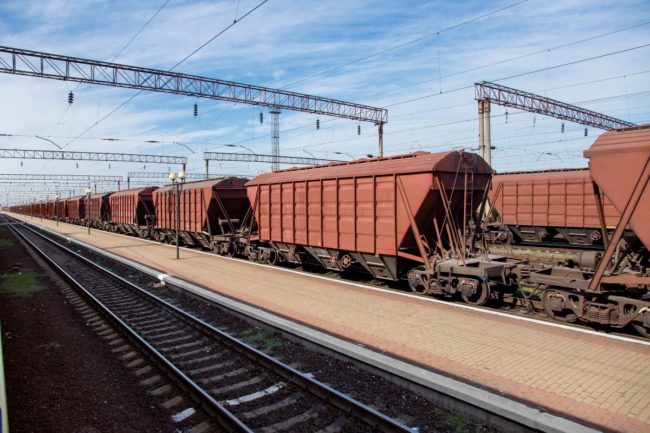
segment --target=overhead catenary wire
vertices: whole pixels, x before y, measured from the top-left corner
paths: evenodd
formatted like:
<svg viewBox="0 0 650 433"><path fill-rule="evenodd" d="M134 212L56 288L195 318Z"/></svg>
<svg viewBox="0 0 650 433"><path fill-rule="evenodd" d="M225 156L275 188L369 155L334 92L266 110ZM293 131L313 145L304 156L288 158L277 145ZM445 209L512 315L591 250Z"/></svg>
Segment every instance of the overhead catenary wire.
<svg viewBox="0 0 650 433"><path fill-rule="evenodd" d="M640 27L650 24L650 21L641 23L616 30L598 34L590 37L555 46L500 60L458 71L446 74L440 77L441 78L448 78L467 73L519 60L536 55L572 46L591 41ZM403 89L436 81L438 78L434 78L404 85L368 95L365 97L373 97Z"/></svg>
<svg viewBox="0 0 650 433"><path fill-rule="evenodd" d="M531 71L524 72L496 79L488 80L492 82L498 82L533 74L568 66L599 59L632 51L649 47L650 43L641 45L607 53L582 59L555 65L549 67L536 69ZM386 105L382 108L388 108L413 102L438 96L444 94L453 93L459 91L474 88L474 84L460 87L439 93L435 93L424 95L419 97L401 101Z"/></svg>
<svg viewBox="0 0 650 433"><path fill-rule="evenodd" d="M477 21L506 10L520 5L527 2L529 0L523 0L506 6L477 16L472 18L452 25L432 33L427 34L397 45L378 51L358 59L326 69L285 85L281 88L286 88L306 81L312 78L326 74L345 67L360 63L367 60L421 41L437 36L441 33L447 32L454 29Z"/></svg>

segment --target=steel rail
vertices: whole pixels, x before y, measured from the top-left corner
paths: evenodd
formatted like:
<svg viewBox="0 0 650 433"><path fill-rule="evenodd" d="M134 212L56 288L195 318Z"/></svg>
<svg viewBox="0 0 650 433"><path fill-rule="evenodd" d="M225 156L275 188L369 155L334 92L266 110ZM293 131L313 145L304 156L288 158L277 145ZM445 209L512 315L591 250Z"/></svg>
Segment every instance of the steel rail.
<svg viewBox="0 0 650 433"><path fill-rule="evenodd" d="M222 426L231 432L253 433L253 431L244 424L215 399L152 346L131 327L116 315L87 289L23 234L13 226L8 225L18 235L46 261L58 273L77 288L85 298L91 301L100 311L107 318L127 334L128 338L144 349L146 353L153 361L175 377L183 389L190 392L195 399L197 394L201 400L197 401L210 413L218 418ZM113 277L115 275L76 253L28 227L25 223L19 225L83 262L98 270ZM122 282L141 291L143 290L121 278L117 278ZM210 407L205 407L207 403Z"/></svg>
<svg viewBox="0 0 650 433"><path fill-rule="evenodd" d="M218 337L219 342L243 356L276 373L286 380L336 407L343 412L352 416L375 428L379 432L390 433L394 432L405 433L412 432L409 428L387 416L308 376L249 345L242 342L202 320L141 288L120 276L108 270L29 227L27 223L22 222L22 226L91 267L117 280L142 297L166 308L186 323L211 338ZM159 354L165 361L201 391L200 396L204 394L230 415L235 417L219 403L207 394L196 384L192 380L166 360L163 355Z"/></svg>

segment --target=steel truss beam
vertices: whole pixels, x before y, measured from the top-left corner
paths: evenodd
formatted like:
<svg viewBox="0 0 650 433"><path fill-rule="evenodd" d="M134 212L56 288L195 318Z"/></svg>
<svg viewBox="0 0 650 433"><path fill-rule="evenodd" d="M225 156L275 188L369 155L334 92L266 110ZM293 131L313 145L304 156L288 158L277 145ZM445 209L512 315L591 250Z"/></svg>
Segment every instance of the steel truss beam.
<svg viewBox="0 0 650 433"><path fill-rule="evenodd" d="M263 162L283 164L312 165L326 164L332 162L341 162L343 161L304 157L284 156L268 155L244 153L214 152L204 152L203 156L204 160L248 162Z"/></svg>
<svg viewBox="0 0 650 433"><path fill-rule="evenodd" d="M479 101L489 100L495 104L541 114L605 130L609 130L635 126L635 124L573 105L542 96L497 84L483 81L475 84L475 99Z"/></svg>
<svg viewBox="0 0 650 433"><path fill-rule="evenodd" d="M27 159L71 160L105 161L114 162L134 162L156 164L182 164L184 167L187 163L187 157L140 154L93 152L65 151L39 150L11 149L0 149L0 158Z"/></svg>
<svg viewBox="0 0 650 433"><path fill-rule="evenodd" d="M373 123L381 126L387 122L387 110L379 108L332 99L258 86L179 73L52 54L7 47L0 47L0 72L22 75L145 90L250 104L254 105L312 113Z"/></svg>
<svg viewBox="0 0 650 433"><path fill-rule="evenodd" d="M127 176L131 179L168 179L169 173L167 172L128 172ZM206 178L204 173L186 173L186 180L201 180ZM210 178L227 177L239 177L242 175L226 174L209 174Z"/></svg>
<svg viewBox="0 0 650 433"><path fill-rule="evenodd" d="M87 181L95 183L105 182L116 183L122 181L122 176L94 175L84 175L62 174L0 174L0 180L13 180L36 181L40 180L65 181Z"/></svg>

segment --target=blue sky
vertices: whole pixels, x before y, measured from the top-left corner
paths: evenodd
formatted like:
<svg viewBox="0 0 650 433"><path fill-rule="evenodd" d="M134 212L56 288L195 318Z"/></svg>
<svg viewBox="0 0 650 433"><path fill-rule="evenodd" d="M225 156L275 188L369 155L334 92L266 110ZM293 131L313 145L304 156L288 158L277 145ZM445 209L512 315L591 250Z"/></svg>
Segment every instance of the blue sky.
<svg viewBox="0 0 650 433"><path fill-rule="evenodd" d="M385 129L385 155L419 151L439 151L477 147L478 124L472 84L482 80L493 81L522 74L498 83L537 93L637 123L650 123L650 46L614 55L608 53L650 44L650 2L646 1L452 1L303 1L270 0L178 67L177 71L285 89L388 108L389 121ZM269 113L257 107L171 95L144 93L73 141L81 133L133 95L135 91L7 75L1 75L0 133L15 135L0 138L1 147L56 149L34 135L46 137L71 150L151 153L189 156L188 172L203 171L202 151L250 151L242 148L229 148L226 144L242 145L257 153L271 153ZM6 1L0 2L0 45L162 69L167 69L258 4L259 0L195 1L171 0L125 49L126 44L166 1ZM591 129L585 138L583 126L566 122L564 134L559 120L508 109L507 123L504 108L493 106L493 166L500 171L586 166L582 153L602 131ZM316 131L314 115L285 111L280 116L281 154L343 159L377 153L377 129L364 123L358 136L356 122L320 116L321 128ZM0 160L0 170L5 173L59 173L125 175L129 171L168 171L168 167L80 162L25 160ZM213 172L252 175L270 169L269 164L212 163ZM67 105L67 92L75 93L75 103ZM599 56L603 57L566 66L559 65ZM198 103L199 116L192 116L193 103ZM259 124L259 111L264 111L265 124ZM465 25L461 23L503 9ZM105 141L100 138L118 138L122 141ZM191 151L173 142L185 143Z"/></svg>

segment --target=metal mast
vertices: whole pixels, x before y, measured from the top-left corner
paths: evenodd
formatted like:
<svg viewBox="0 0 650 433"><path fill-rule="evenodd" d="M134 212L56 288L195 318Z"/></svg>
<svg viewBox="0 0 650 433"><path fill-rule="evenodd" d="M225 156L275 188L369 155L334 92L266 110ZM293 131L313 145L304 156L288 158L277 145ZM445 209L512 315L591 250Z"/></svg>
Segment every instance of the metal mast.
<svg viewBox="0 0 650 433"><path fill-rule="evenodd" d="M271 117L272 141L272 150L273 160L271 164L272 171L279 170L280 166L279 159L280 155L279 128L279 120L280 110L274 109L270 111Z"/></svg>

